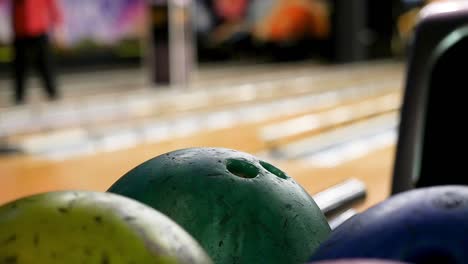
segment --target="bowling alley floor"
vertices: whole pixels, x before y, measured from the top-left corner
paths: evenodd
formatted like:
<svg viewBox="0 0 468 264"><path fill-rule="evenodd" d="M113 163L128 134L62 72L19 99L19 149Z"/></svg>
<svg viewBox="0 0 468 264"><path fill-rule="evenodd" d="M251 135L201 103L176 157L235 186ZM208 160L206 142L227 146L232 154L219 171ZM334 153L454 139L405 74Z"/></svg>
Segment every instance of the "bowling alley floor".
<svg viewBox="0 0 468 264"><path fill-rule="evenodd" d="M0 81L0 141L18 149L21 153L0 157L0 204L25 195L46 191L66 189L106 190L113 182L129 170L147 159L172 150L189 147L206 146L232 148L251 153L276 165L298 181L309 193L313 194L350 178L360 179L367 185L368 193L364 202L355 206L359 211L384 199L388 195L402 92L404 66L401 62L388 60L342 65L325 65L309 62L274 65L206 65L196 70L191 87L152 87L146 82L144 69L116 70L107 72L81 73L60 76L63 99L52 103L44 102L37 86L30 90L30 104L16 108L9 104L9 90L4 88L8 81Z"/></svg>

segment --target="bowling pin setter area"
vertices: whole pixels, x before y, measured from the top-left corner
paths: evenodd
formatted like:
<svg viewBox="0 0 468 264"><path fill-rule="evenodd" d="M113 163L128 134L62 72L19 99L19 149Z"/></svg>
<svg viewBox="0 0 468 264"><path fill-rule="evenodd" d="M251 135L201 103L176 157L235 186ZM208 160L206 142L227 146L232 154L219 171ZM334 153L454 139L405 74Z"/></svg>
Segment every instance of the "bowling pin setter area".
<svg viewBox="0 0 468 264"><path fill-rule="evenodd" d="M82 1L79 8L70 1L62 0L63 8L52 1L27 0L10 2L0 0L0 264L86 263L201 264L468 264L468 181L460 169L466 147L464 117L464 61L468 52L468 4L462 1L395 1L379 5L362 0L194 1L114 1L103 8L95 1ZM19 76L20 43L39 40L54 53L45 56L50 64L38 63L38 74L32 74L25 102L11 101L21 80L7 78L7 61L16 67L14 78ZM47 37L30 36L14 16L37 4L53 8L51 19L63 26ZM59 68L60 96L47 102L38 88L50 79L40 80L50 65ZM75 25L73 14L77 9L87 20ZM14 21L15 28L6 28L4 21ZM11 39L14 49L2 43ZM52 56L58 56L57 65L53 65ZM21 31L10 36L13 29Z"/></svg>

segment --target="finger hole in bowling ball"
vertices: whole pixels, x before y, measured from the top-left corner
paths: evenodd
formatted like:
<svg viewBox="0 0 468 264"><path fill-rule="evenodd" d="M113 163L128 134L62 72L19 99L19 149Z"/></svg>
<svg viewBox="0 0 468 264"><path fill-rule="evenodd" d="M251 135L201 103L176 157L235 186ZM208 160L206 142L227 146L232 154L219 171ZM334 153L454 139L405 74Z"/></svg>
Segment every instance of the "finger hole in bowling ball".
<svg viewBox="0 0 468 264"><path fill-rule="evenodd" d="M259 169L254 165L244 160L232 159L228 159L226 164L228 171L237 176L243 178L255 178L259 173Z"/></svg>
<svg viewBox="0 0 468 264"><path fill-rule="evenodd" d="M287 179L287 177L285 173L279 169L272 165L264 161L260 161L260 163L266 170L280 178L285 179Z"/></svg>
<svg viewBox="0 0 468 264"><path fill-rule="evenodd" d="M426 250L418 252L417 253L412 255L404 261L407 261L411 263L420 264L425 264L446 263L457 263L456 259L449 253L447 252L435 249L430 249L432 250Z"/></svg>

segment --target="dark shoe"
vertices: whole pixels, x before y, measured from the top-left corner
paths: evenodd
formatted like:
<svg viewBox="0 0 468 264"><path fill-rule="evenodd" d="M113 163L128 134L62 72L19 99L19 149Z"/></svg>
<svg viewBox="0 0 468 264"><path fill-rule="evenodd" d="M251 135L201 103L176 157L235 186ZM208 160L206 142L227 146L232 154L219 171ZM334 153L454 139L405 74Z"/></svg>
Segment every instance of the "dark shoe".
<svg viewBox="0 0 468 264"><path fill-rule="evenodd" d="M56 94L52 95L49 95L48 100L52 102L54 101L58 101L60 98L60 96Z"/></svg>
<svg viewBox="0 0 468 264"><path fill-rule="evenodd" d="M20 148L18 148L6 145L2 145L0 142L0 155L6 155L21 154L22 152Z"/></svg>
<svg viewBox="0 0 468 264"><path fill-rule="evenodd" d="M25 103L24 99L16 98L14 100L14 104L18 106L20 105L24 105Z"/></svg>

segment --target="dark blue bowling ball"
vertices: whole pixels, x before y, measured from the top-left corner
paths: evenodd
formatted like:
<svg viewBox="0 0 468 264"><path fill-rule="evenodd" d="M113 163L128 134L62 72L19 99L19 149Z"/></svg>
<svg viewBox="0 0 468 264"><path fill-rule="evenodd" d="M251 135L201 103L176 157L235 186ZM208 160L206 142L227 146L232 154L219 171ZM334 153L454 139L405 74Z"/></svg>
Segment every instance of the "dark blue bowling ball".
<svg viewBox="0 0 468 264"><path fill-rule="evenodd" d="M468 263L468 187L460 186L438 186L435 187L416 189L398 194L352 218L336 229L331 235L314 253L309 261L315 261L331 259L354 258L370 258L394 260L415 263L448 263L453 264Z"/></svg>
<svg viewBox="0 0 468 264"><path fill-rule="evenodd" d="M340 259L338 260L331 260L325 261L311 262L307 264L410 264L408 263L398 262L385 260L373 259Z"/></svg>

